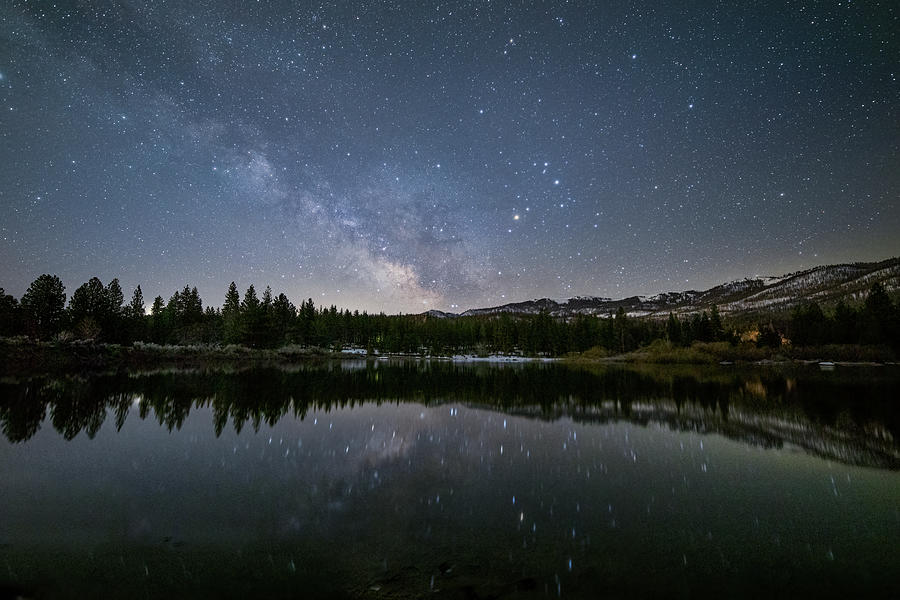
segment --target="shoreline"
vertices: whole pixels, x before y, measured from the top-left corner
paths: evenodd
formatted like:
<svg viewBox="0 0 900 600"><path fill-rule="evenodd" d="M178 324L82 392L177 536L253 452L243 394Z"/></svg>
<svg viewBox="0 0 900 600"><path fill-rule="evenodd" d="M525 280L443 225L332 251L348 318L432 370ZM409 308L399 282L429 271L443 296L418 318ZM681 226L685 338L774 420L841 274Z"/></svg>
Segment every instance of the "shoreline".
<svg viewBox="0 0 900 600"><path fill-rule="evenodd" d="M736 344L725 342L696 342L690 346L676 346L662 340L658 340L646 346L623 354L610 355L601 348L596 348L580 354L567 356L565 360L577 363L601 363L610 362L640 364L730 365L735 364L749 365L820 364L827 366L869 366L897 364L897 354L888 346L835 345L796 347L788 345L777 348L759 347L752 343L744 342Z"/></svg>
<svg viewBox="0 0 900 600"><path fill-rule="evenodd" d="M465 354L441 355L413 354L369 354L360 349L329 350L325 348L289 346L276 349L257 349L233 345L226 346L208 345L170 346L142 343L125 346L113 344L74 342L44 342L18 338L0 338L0 376L68 371L85 372L155 368L174 366L190 368L224 367L236 364L260 366L269 365L286 365L327 360L350 361L425 360L459 363L499 364L554 363L569 365L637 365L754 366L817 365L821 368L891 366L898 365L888 349L851 346L837 348L841 352L817 353L812 349L785 349L765 351L758 349L723 347L719 344L691 347L673 347L649 346L626 354L606 355L589 351L581 354L556 357L493 353L487 355Z"/></svg>
<svg viewBox="0 0 900 600"><path fill-rule="evenodd" d="M828 367L870 367L899 366L900 362L889 360L880 361L874 360L843 360L815 359L805 359L785 357L778 359L745 360L729 361L725 360L704 362L667 360L656 360L642 356L633 356L629 354L624 354L601 358L584 359L578 358L565 358L559 360L564 364L587 365L595 364L599 365L606 364L615 365L698 366L710 367L715 366L723 367L734 366L777 366L794 365Z"/></svg>

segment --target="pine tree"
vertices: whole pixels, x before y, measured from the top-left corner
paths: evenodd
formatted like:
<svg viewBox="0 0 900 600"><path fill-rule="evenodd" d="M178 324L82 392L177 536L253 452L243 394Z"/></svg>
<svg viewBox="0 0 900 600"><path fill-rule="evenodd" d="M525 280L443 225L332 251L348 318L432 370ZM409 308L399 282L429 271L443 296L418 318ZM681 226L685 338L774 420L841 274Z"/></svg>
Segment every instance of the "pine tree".
<svg viewBox="0 0 900 600"><path fill-rule="evenodd" d="M630 342L631 338L629 330L629 320L622 306L619 306L614 319L614 329L616 349L619 353L624 353L626 349L630 349L631 344Z"/></svg>
<svg viewBox="0 0 900 600"><path fill-rule="evenodd" d="M248 312L257 310L259 307L259 301L254 286L251 284L245 293L244 298L241 304L241 308L242 312Z"/></svg>
<svg viewBox="0 0 900 600"><path fill-rule="evenodd" d="M706 311L702 311L695 323L694 328L694 334L697 340L705 342L712 341L713 337L711 322L708 314Z"/></svg>
<svg viewBox="0 0 900 600"><path fill-rule="evenodd" d="M222 311L223 316L239 313L240 309L240 297L235 283L233 280L228 288L225 296L225 300Z"/></svg>
<svg viewBox="0 0 900 600"><path fill-rule="evenodd" d="M872 287L865 301L861 315L863 343L876 344L896 342L897 319L892 301L880 282L876 282Z"/></svg>
<svg viewBox="0 0 900 600"><path fill-rule="evenodd" d="M145 306L141 287L139 284L134 291L132 298L127 308L128 315L132 318L138 317L143 317L145 313Z"/></svg>
<svg viewBox="0 0 900 600"><path fill-rule="evenodd" d="M188 297L189 300L187 304L188 319L190 323L198 323L202 322L203 316L203 309L202 300L196 286L193 286L190 290Z"/></svg>
<svg viewBox="0 0 900 600"><path fill-rule="evenodd" d="M272 308L272 314L273 328L276 341L283 342L291 336L293 323L297 313L296 309L284 293L280 293L273 303Z"/></svg>
<svg viewBox="0 0 900 600"><path fill-rule="evenodd" d="M792 343L797 346L818 345L824 342L826 335L827 321L818 303L813 301L799 305L792 311L790 335Z"/></svg>
<svg viewBox="0 0 900 600"><path fill-rule="evenodd" d="M151 307L151 317L160 317L165 307L164 302L162 296L157 296L154 301Z"/></svg>
<svg viewBox="0 0 900 600"><path fill-rule="evenodd" d="M251 347L260 347L264 344L263 315L260 303L253 285L251 284L247 290L241 305L241 342Z"/></svg>
<svg viewBox="0 0 900 600"><path fill-rule="evenodd" d="M78 287L73 294L70 300L68 309L70 322L77 336L84 339L93 339L100 336L103 332L102 326L108 310L108 301L106 290L98 277L92 277L89 281Z"/></svg>
<svg viewBox="0 0 900 600"><path fill-rule="evenodd" d="M150 336L153 341L157 343L165 343L168 336L167 325L165 317L166 306L162 297L158 295L154 300L151 307L150 330Z"/></svg>
<svg viewBox="0 0 900 600"><path fill-rule="evenodd" d="M127 323L128 338L132 341L143 341L146 334L145 307L141 287L139 284L135 289L130 303L125 308L125 319Z"/></svg>
<svg viewBox="0 0 900 600"><path fill-rule="evenodd" d="M759 335L757 342L758 347L780 348L782 343L781 335L776 329L773 323L770 322L766 324L761 323L758 325Z"/></svg>
<svg viewBox="0 0 900 600"><path fill-rule="evenodd" d="M122 327L122 321L124 296L119 282L117 278L113 278L106 287L104 291L105 299L105 305L104 310L100 318L100 324L105 340L113 342L120 342L124 340L126 334Z"/></svg>
<svg viewBox="0 0 900 600"><path fill-rule="evenodd" d="M849 307L841 299L835 307L834 319L833 342L841 344L854 344L859 343L860 338L858 328L858 312Z"/></svg>
<svg viewBox="0 0 900 600"><path fill-rule="evenodd" d="M299 326L299 335L301 343L308 345L314 342L313 338L314 324L316 320L316 310L312 299L310 298L306 301L301 303L301 305L298 316Z"/></svg>
<svg viewBox="0 0 900 600"><path fill-rule="evenodd" d="M24 319L26 331L30 334L40 339L45 339L59 332L62 326L65 314L65 287L56 275L43 274L31 283L21 300L20 305Z"/></svg>
<svg viewBox="0 0 900 600"><path fill-rule="evenodd" d="M276 331L273 297L271 287L268 285L264 291L260 305L260 327L258 343L264 347L269 347L277 345L283 340L283 334L279 335Z"/></svg>
<svg viewBox="0 0 900 600"><path fill-rule="evenodd" d="M725 333L720 314L717 305L714 304L711 306L709 322L711 340L716 341L725 340Z"/></svg>
<svg viewBox="0 0 900 600"><path fill-rule="evenodd" d="M0 288L0 336L11 336L19 333L20 325L19 304L15 297L5 293L4 288Z"/></svg>
<svg viewBox="0 0 900 600"><path fill-rule="evenodd" d="M203 315L202 302L196 287L191 288L188 284L181 291L176 293L173 297L174 303L170 300L172 308L172 313L178 326L182 327L196 324L202 321Z"/></svg>
<svg viewBox="0 0 900 600"><path fill-rule="evenodd" d="M666 334L671 344L680 345L682 340L682 331L681 324L677 317L670 311L666 327Z"/></svg>
<svg viewBox="0 0 900 600"><path fill-rule="evenodd" d="M113 278L106 287L105 291L106 305L106 311L109 316L118 316L121 312L124 301L123 293L118 278Z"/></svg>
<svg viewBox="0 0 900 600"><path fill-rule="evenodd" d="M223 334L225 343L230 344L240 343L241 339L241 325L240 321L241 315L240 297L235 282L231 282L225 296L225 302L222 310L223 326L224 330Z"/></svg>

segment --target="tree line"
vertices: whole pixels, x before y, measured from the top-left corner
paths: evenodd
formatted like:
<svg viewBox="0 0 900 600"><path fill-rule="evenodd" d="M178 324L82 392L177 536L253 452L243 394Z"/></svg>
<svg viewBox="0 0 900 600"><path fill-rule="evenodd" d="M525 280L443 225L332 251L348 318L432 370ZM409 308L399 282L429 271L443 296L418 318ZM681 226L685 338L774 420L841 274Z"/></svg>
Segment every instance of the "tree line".
<svg viewBox="0 0 900 600"><path fill-rule="evenodd" d="M37 278L18 301L0 288L0 336L26 335L39 340L86 340L122 344L149 342L160 344L236 344L254 348L275 348L290 345L336 349L351 346L384 353L444 354L457 352L482 354L497 352L555 356L600 347L612 353L629 352L661 338L676 346L689 346L695 342L738 342L738 332L724 323L716 306L682 318L670 312L666 320L629 317L622 308L604 318L584 314L565 319L544 312L534 315L501 314L451 318L429 315L384 315L315 305L311 297L296 307L283 292L275 296L269 286L260 295L252 284L242 295L233 281L225 292L223 307L204 306L196 287L186 286L166 300L157 295L147 312L141 286L137 286L127 304L117 278L105 285L96 276L76 289L67 303L64 285L57 276L44 274ZM786 335L794 345L851 344L897 345L900 338L900 310L880 283L875 283L861 306L851 306L841 302L828 314L815 302L800 305L788 316L759 323L757 345L777 347Z"/></svg>

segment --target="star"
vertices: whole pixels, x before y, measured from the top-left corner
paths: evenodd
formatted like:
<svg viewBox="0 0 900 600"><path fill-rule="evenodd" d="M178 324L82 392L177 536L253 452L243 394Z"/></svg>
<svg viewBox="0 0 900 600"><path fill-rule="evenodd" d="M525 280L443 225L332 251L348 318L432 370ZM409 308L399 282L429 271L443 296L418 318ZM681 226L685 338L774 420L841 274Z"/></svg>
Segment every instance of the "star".
<svg viewBox="0 0 900 600"><path fill-rule="evenodd" d="M3 158L0 286L17 297L43 272L57 273L71 291L95 275L167 299L190 279L208 306L219 307L230 281L284 293L296 303L325 291L349 309L420 311L423 299L436 309L486 306L503 292L516 299L559 295L559 274L576 293L649 295L688 277L697 288L753 273L795 271L814 254L822 264L877 260L900 254L899 178L887 166L900 163L896 139L896 67L885 47L896 46L896 32L872 24L894 22L890 4L810 5L801 16L747 26L745 9L732 4L707 12L664 10L643 1L621 12L588 3L576 11L563 3L549 12L506 3L478 4L476 16L453 7L411 3L399 12L384 3L365 8L332 2L316 7L276 0L251 10L214 14L187 3L162 13L151 4L109 5L102 19L81 5L58 11L23 2L14 19L0 20L1 39L21 40L4 52L0 83ZM516 272L525 261L531 266L512 289L501 289L483 273ZM877 33L883 44L861 43Z"/></svg>

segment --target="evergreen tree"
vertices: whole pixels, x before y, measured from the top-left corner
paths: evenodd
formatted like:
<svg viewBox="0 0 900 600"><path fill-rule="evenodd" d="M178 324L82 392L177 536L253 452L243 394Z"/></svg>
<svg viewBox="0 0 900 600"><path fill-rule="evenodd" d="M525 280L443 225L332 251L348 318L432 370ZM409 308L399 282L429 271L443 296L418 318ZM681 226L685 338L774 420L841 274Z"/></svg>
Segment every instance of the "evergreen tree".
<svg viewBox="0 0 900 600"><path fill-rule="evenodd" d="M291 335L297 312L295 307L290 301L284 293L280 293L274 301L272 305L272 325L276 338L276 343L284 343Z"/></svg>
<svg viewBox="0 0 900 600"><path fill-rule="evenodd" d="M106 309L107 313L111 315L119 315L122 309L124 298L120 284L117 278L113 278L106 287L105 294L107 304Z"/></svg>
<svg viewBox="0 0 900 600"><path fill-rule="evenodd" d="M254 286L251 284L247 290L241 305L241 342L250 347L262 347L265 341L264 322L264 315L261 304L257 296Z"/></svg>
<svg viewBox="0 0 900 600"><path fill-rule="evenodd" d="M569 325L570 335L569 337L568 350L573 351L582 352L597 344L599 336L596 335L595 330L597 319L594 317L579 314ZM515 325L514 321L510 320L509 325L511 332L510 337L515 338Z"/></svg>
<svg viewBox="0 0 900 600"><path fill-rule="evenodd" d="M759 324L759 337L756 344L760 347L780 348L782 343L781 336L779 332L775 328L773 323L770 322L766 324Z"/></svg>
<svg viewBox="0 0 900 600"><path fill-rule="evenodd" d="M63 324L65 313L65 287L57 276L44 274L31 283L22 298L20 304L26 331L39 339L46 339L59 332Z"/></svg>
<svg viewBox="0 0 900 600"><path fill-rule="evenodd" d="M203 323L204 316L201 299L196 287L185 285L183 289L174 293L170 298L163 311L159 322L165 334L166 343L197 343L203 341L205 333Z"/></svg>
<svg viewBox="0 0 900 600"><path fill-rule="evenodd" d="M4 288L0 288L0 336L12 336L19 333L20 325L19 304L15 297L5 293Z"/></svg>
<svg viewBox="0 0 900 600"><path fill-rule="evenodd" d="M196 287L192 288L186 284L182 291L173 297L178 299L174 306L176 317L176 321L180 327L194 325L200 323L203 318L203 313L202 302Z"/></svg>
<svg viewBox="0 0 900 600"><path fill-rule="evenodd" d="M252 283L246 291L244 298L241 304L241 310L245 312L257 310L260 304L254 287Z"/></svg>
<svg viewBox="0 0 900 600"><path fill-rule="evenodd" d="M861 315L862 327L862 342L870 344L878 344L896 342L896 318L893 303L880 282L876 282L872 287L865 301Z"/></svg>
<svg viewBox="0 0 900 600"><path fill-rule="evenodd" d="M151 306L151 317L160 317L165 307L165 305L162 296L157 296Z"/></svg>
<svg viewBox="0 0 900 600"><path fill-rule="evenodd" d="M679 319L670 311L666 326L666 335L671 344L680 345L682 340L682 328Z"/></svg>
<svg viewBox="0 0 900 600"><path fill-rule="evenodd" d="M225 296L225 301L222 311L224 341L228 344L233 344L240 343L241 339L241 325L240 321L241 315L240 297L235 282L231 282Z"/></svg>
<svg viewBox="0 0 900 600"><path fill-rule="evenodd" d="M713 341L713 335L710 318L706 311L702 311L694 326L694 333L695 339L705 342Z"/></svg>
<svg viewBox="0 0 900 600"><path fill-rule="evenodd" d="M725 333L720 314L717 305L713 304L711 307L709 321L711 341L716 341L725 340Z"/></svg>
<svg viewBox="0 0 900 600"><path fill-rule="evenodd" d="M847 306L841 299L835 307L834 317L833 342L841 344L854 344L858 343L860 338L858 328L858 312Z"/></svg>
<svg viewBox="0 0 900 600"><path fill-rule="evenodd" d="M145 306L141 287L139 284L134 291L132 298L126 310L128 316L132 318L139 317L143 317L145 314Z"/></svg>
<svg viewBox="0 0 900 600"><path fill-rule="evenodd" d="M184 299L181 291L175 291L166 303L161 316L162 329L161 330L164 334L163 343L174 344L178 343L177 332L184 324L182 319L184 314Z"/></svg>
<svg viewBox="0 0 900 600"><path fill-rule="evenodd" d="M205 343L221 343L224 338L224 330L223 321L220 309L208 305L204 310L200 336L201 341Z"/></svg>
<svg viewBox="0 0 900 600"><path fill-rule="evenodd" d="M796 306L792 312L790 334L792 343L797 346L819 345L825 342L827 334L827 320L818 303L814 302L809 302Z"/></svg>
<svg viewBox="0 0 900 600"><path fill-rule="evenodd" d="M617 310L613 323L616 347L616 351L623 353L631 347L631 338L629 330L629 320L622 305Z"/></svg>
<svg viewBox="0 0 900 600"><path fill-rule="evenodd" d="M165 316L166 306L162 296L156 296L151 307L150 326L150 336L153 342L158 343L165 343L168 336L167 325Z"/></svg>
<svg viewBox="0 0 900 600"><path fill-rule="evenodd" d="M298 316L299 326L298 325L299 341L303 344L309 345L315 343L313 339L314 325L317 314L313 301L310 297L307 301L301 303L301 305Z"/></svg>
<svg viewBox="0 0 900 600"><path fill-rule="evenodd" d="M143 341L146 335L145 314L145 306L141 287L139 284L135 289L131 300L124 310L128 338L132 341Z"/></svg>
<svg viewBox="0 0 900 600"><path fill-rule="evenodd" d="M270 286L266 286L260 304L260 310L261 314L260 321L259 344L264 347L270 347L280 344L283 340L283 332L275 332L275 319L273 303L273 294Z"/></svg>
<svg viewBox="0 0 900 600"><path fill-rule="evenodd" d="M102 324L105 319L108 308L108 301L106 290L98 277L92 277L89 281L78 287L73 294L70 300L68 309L69 313L69 321L74 329L76 336L85 339L93 339L98 337L103 333Z"/></svg>
<svg viewBox="0 0 900 600"><path fill-rule="evenodd" d="M122 328L122 321L124 296L119 282L117 278L113 278L107 285L104 293L106 302L101 318L100 323L101 328L107 341L118 342L123 341L126 335Z"/></svg>
<svg viewBox="0 0 900 600"><path fill-rule="evenodd" d="M203 317L203 309L202 300L196 286L195 286L190 289L189 299L186 306L187 312L187 318L190 323L198 323L202 321Z"/></svg>

